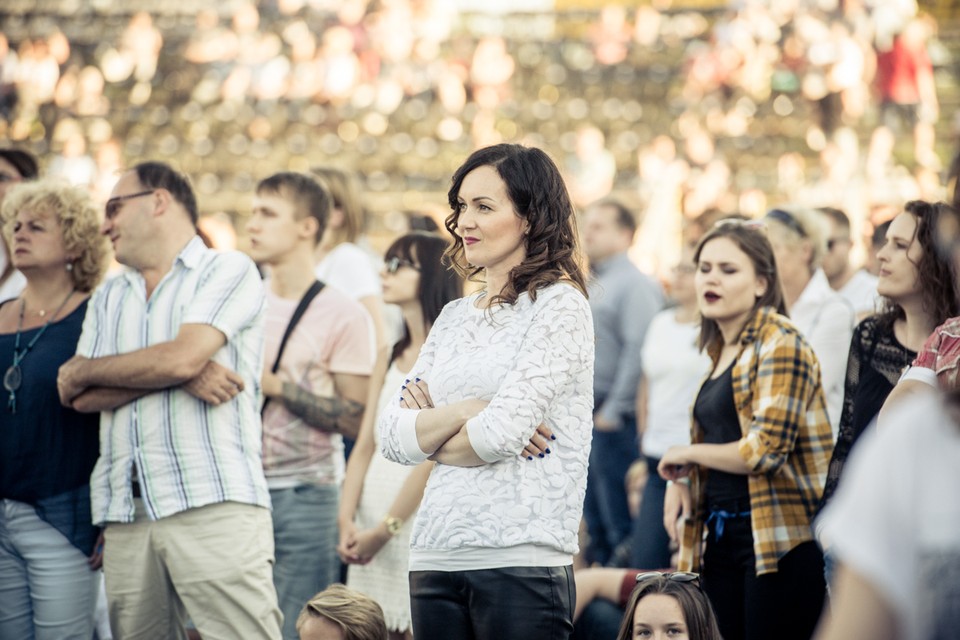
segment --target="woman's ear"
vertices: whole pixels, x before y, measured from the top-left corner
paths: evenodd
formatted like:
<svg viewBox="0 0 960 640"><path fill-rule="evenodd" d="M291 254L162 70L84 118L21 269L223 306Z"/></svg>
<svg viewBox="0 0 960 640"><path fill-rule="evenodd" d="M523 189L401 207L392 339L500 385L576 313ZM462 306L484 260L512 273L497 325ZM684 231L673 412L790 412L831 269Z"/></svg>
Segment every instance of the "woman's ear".
<svg viewBox="0 0 960 640"><path fill-rule="evenodd" d="M755 293L755 297L758 299L762 298L768 290L769 286L769 282L767 278L758 275Z"/></svg>

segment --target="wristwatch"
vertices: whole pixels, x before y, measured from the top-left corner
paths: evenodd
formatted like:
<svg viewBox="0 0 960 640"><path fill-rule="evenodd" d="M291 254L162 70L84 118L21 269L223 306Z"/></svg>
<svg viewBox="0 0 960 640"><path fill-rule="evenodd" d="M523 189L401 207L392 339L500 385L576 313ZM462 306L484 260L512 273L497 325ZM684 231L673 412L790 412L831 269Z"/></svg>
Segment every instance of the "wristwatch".
<svg viewBox="0 0 960 640"><path fill-rule="evenodd" d="M398 534L404 523L404 521L400 518L389 515L387 515L383 518L383 522L388 532L392 537Z"/></svg>

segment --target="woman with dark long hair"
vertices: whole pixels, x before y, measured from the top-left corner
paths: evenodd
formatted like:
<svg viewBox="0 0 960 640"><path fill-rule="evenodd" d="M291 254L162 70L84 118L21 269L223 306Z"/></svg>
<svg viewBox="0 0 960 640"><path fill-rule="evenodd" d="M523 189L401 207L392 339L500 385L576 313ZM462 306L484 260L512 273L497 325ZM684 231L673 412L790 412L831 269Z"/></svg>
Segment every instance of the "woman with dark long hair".
<svg viewBox="0 0 960 640"><path fill-rule="evenodd" d="M906 367L914 361L921 347L937 326L958 313L954 290L956 275L952 262L937 253L935 233L946 205L912 200L891 222L886 235L886 241L876 255L880 265L878 292L885 300L885 307L881 314L865 319L857 326L849 352L844 399L839 435L831 461L821 508L829 501L837 487L847 458L859 437L876 416ZM829 540L821 540L825 547L829 547Z"/></svg>
<svg viewBox="0 0 960 640"><path fill-rule="evenodd" d="M661 459L658 472L670 482L665 499L664 524L675 540L679 516L685 516L681 542L680 570L698 571L704 526L708 529L702 572L704 589L713 603L724 638L808 639L813 632L825 598L822 557L809 527L822 492L832 446L818 361L808 343L786 316L773 250L761 224L750 221L723 221L704 236L695 254L697 269L695 280L701 315L700 345L712 359L712 371L702 385L693 407L692 444L670 448Z"/></svg>
<svg viewBox="0 0 960 640"><path fill-rule="evenodd" d="M347 585L373 598L382 607L391 635L398 638L409 636L411 626L408 579L409 547L411 526L407 522L415 514L433 463L428 461L416 467L404 466L386 459L378 451L377 417L408 375L433 324L446 304L462 296L462 279L441 262L449 241L437 235L425 233L410 233L396 240L386 251L384 268L381 273L384 301L400 306L404 321L404 335L393 348L380 354L371 377L369 398L357 441L347 465L339 509L340 553L342 560L350 565Z"/></svg>
<svg viewBox="0 0 960 640"><path fill-rule="evenodd" d="M381 449L386 457L408 465L435 460L412 533L410 579L414 636L425 638L567 639L571 631L574 594L572 563L584 498L592 428L593 332L571 201L556 164L539 149L503 144L478 150L455 172L448 198L453 211L445 223L454 240L448 254L458 272L484 283L483 290L447 305L439 316L409 376L380 417Z"/></svg>

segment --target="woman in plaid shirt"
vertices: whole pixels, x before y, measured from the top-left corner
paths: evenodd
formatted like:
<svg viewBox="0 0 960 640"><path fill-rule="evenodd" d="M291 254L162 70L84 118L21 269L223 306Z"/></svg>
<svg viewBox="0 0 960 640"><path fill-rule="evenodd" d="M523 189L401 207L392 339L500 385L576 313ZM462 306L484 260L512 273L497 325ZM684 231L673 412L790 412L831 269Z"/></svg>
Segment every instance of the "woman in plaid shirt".
<svg viewBox="0 0 960 640"><path fill-rule="evenodd" d="M714 365L693 406L692 445L673 447L662 458L658 472L670 482L665 499L665 525L672 538L681 542L680 570L698 571L706 524L706 545L703 554L703 585L716 610L723 637L728 640L763 638L806 639L812 635L822 607L825 593L822 556L813 538L810 525L822 492L833 444L821 383L820 366L813 351L792 323L787 319L773 252L761 223L749 221L722 221L703 237L694 257L698 267L695 281L702 319L700 345L710 356Z"/></svg>

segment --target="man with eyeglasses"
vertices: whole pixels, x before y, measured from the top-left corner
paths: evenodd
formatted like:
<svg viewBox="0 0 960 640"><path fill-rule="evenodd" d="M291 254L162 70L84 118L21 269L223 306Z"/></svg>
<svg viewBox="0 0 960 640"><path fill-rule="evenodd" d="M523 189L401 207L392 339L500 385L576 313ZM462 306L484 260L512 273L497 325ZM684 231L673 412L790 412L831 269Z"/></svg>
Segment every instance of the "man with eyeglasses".
<svg viewBox="0 0 960 640"><path fill-rule="evenodd" d="M843 211L830 207L822 207L817 210L822 214L828 231L825 254L821 262L821 267L832 289L849 302L856 313L858 321L877 312L879 300L877 292L877 278L863 269L858 269L851 263L850 256L852 245L850 220Z"/></svg>
<svg viewBox="0 0 960 640"><path fill-rule="evenodd" d="M373 363L371 322L361 303L332 286L324 286L314 278L314 252L326 226L332 200L328 191L309 175L282 171L258 183L246 229L249 239L249 255L270 273L266 285L265 366L261 382L266 401L263 411L263 462L272 504L276 562L273 572L279 603L284 616L283 639L297 640L296 621L303 605L318 592L339 580L340 568L336 547L339 540L337 521L341 485L345 472L343 435L356 439L366 400L368 382Z"/></svg>
<svg viewBox="0 0 960 640"><path fill-rule="evenodd" d="M117 260L129 269L97 288L90 301L76 356L60 368L58 381L62 403L80 411L101 413L101 454L90 480L94 524L104 526L104 567L109 614L114 636L122 638L185 638L184 624L187 614L203 637L280 639L281 616L271 575L274 558L269 494L262 467L259 377L262 369L264 293L254 262L239 252L216 253L206 247L196 232L197 203L187 178L163 163L145 162L124 173L111 193L101 231L111 239Z"/></svg>

